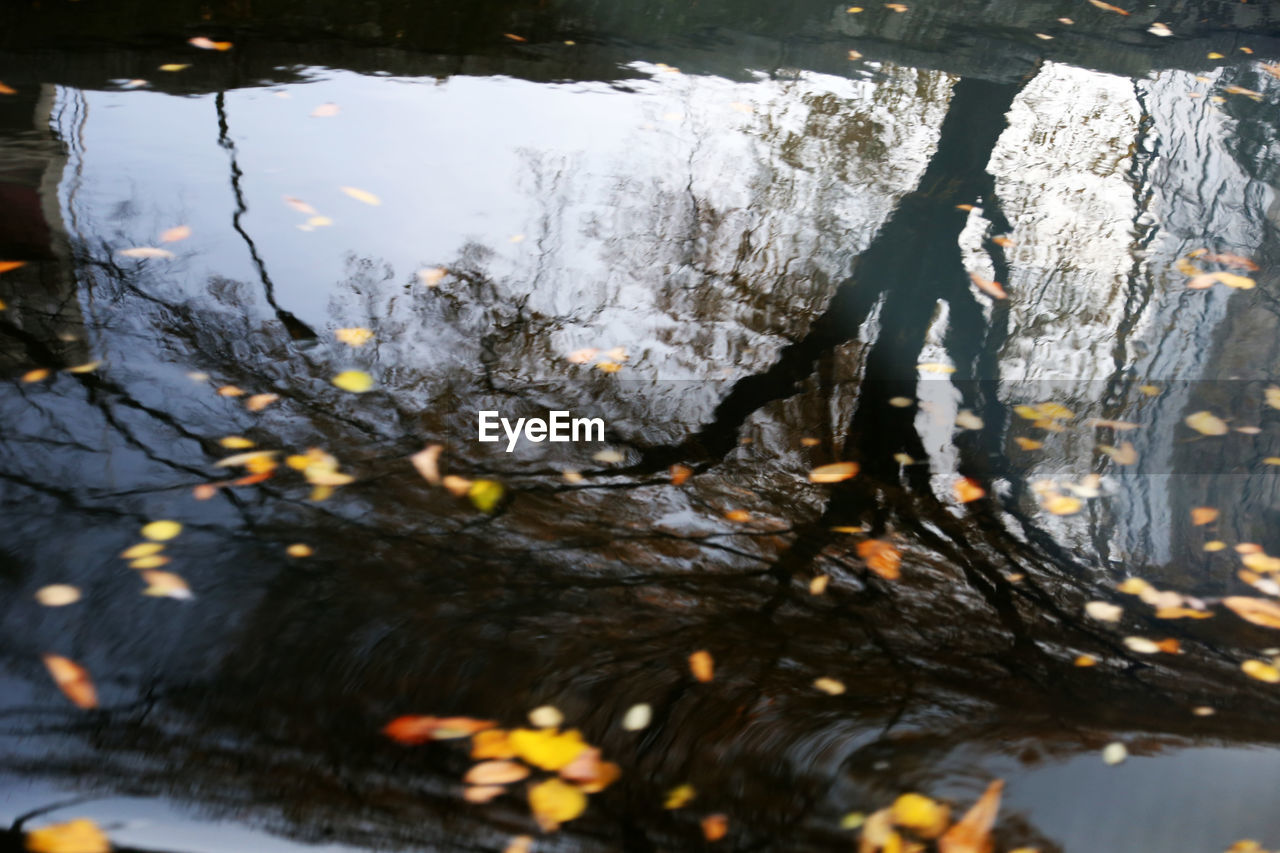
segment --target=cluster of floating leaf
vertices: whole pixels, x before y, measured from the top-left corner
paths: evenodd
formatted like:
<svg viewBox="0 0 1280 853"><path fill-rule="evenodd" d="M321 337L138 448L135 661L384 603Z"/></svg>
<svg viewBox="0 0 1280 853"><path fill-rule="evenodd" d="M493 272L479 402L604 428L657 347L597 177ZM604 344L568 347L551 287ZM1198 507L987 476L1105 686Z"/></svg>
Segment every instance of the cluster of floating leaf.
<svg viewBox="0 0 1280 853"><path fill-rule="evenodd" d="M861 829L858 848L859 853L924 853L935 850L939 853L989 853L994 848L991 834L998 814L1004 783L998 780L991 782L980 797L960 819L953 822L951 806L917 793L903 793L892 805L865 816L859 813L848 814L842 823L845 828ZM1019 848L1009 853L1038 853L1032 848Z"/></svg>

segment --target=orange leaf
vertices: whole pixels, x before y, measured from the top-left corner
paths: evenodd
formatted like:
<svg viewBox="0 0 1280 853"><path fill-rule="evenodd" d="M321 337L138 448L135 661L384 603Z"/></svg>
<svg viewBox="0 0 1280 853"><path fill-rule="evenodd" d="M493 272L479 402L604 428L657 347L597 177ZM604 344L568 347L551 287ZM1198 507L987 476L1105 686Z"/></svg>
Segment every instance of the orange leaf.
<svg viewBox="0 0 1280 853"><path fill-rule="evenodd" d="M27 833L24 848L31 853L109 853L111 846L108 838L92 820L85 818L79 818L67 822L50 825Z"/></svg>
<svg viewBox="0 0 1280 853"><path fill-rule="evenodd" d="M714 676L714 663L711 654L705 650L698 650L691 654L688 661L691 672L698 681L706 683L711 681Z"/></svg>
<svg viewBox="0 0 1280 853"><path fill-rule="evenodd" d="M23 261L0 261L0 273L6 272L25 266L27 262Z"/></svg>
<svg viewBox="0 0 1280 853"><path fill-rule="evenodd" d="M580 786L585 793L595 793L603 790L621 776L621 769L615 764L601 760L601 749L590 747L581 752L577 758L559 770L559 776Z"/></svg>
<svg viewBox="0 0 1280 853"><path fill-rule="evenodd" d="M1207 507L1196 507L1191 510L1191 518L1193 526L1199 526L1208 524L1216 520L1219 516L1219 510Z"/></svg>
<svg viewBox="0 0 1280 853"><path fill-rule="evenodd" d="M1239 596L1231 596L1223 599L1222 604L1232 610L1239 617L1251 623L1266 627L1280 629L1280 605L1270 600Z"/></svg>
<svg viewBox="0 0 1280 853"><path fill-rule="evenodd" d="M439 718L432 716L420 716L408 715L397 718L386 725L382 730L385 735L401 743L408 744L420 744L435 740L455 739L470 736L479 731L496 727L496 722L464 717Z"/></svg>
<svg viewBox="0 0 1280 853"><path fill-rule="evenodd" d="M875 539L870 539L858 543L856 548L858 556L866 563L867 567L883 578L890 580L897 579L900 575L901 556L899 551L887 541Z"/></svg>
<svg viewBox="0 0 1280 853"><path fill-rule="evenodd" d="M54 681L63 693L77 706L83 709L94 709L98 704L96 691L88 672L84 668L67 658L51 654L44 654L43 660Z"/></svg>
<svg viewBox="0 0 1280 853"><path fill-rule="evenodd" d="M1088 0L1093 5L1104 10L1113 12L1122 15L1127 16L1131 13L1123 9L1105 2L1102 0Z"/></svg>
<svg viewBox="0 0 1280 853"><path fill-rule="evenodd" d="M472 735L472 748L471 757L477 759L508 759L516 757L517 753L511 745L506 731L498 729L485 730Z"/></svg>
<svg viewBox="0 0 1280 853"><path fill-rule="evenodd" d="M985 490L974 480L968 477L963 477L955 482L953 489L956 499L962 503L967 503L983 498L986 494Z"/></svg>
<svg viewBox="0 0 1280 853"><path fill-rule="evenodd" d="M229 51L233 46L232 42L220 41L214 41L206 37L195 37L188 40L189 44L200 49L220 51Z"/></svg>
<svg viewBox="0 0 1280 853"><path fill-rule="evenodd" d="M679 486L686 482L693 473L692 469L683 465L675 464L670 467L669 474L672 485Z"/></svg>
<svg viewBox="0 0 1280 853"><path fill-rule="evenodd" d="M974 273L970 273L970 278L973 284L982 292L996 299L1006 299L1008 295L999 282L983 278Z"/></svg>
<svg viewBox="0 0 1280 853"><path fill-rule="evenodd" d="M727 835L728 829L728 817L722 814L709 815L702 819L701 826L705 839L710 842L718 841L722 839Z"/></svg>
<svg viewBox="0 0 1280 853"><path fill-rule="evenodd" d="M938 840L938 853L986 853L991 847L991 831L997 816L1004 784L1002 780L994 780L971 809Z"/></svg>

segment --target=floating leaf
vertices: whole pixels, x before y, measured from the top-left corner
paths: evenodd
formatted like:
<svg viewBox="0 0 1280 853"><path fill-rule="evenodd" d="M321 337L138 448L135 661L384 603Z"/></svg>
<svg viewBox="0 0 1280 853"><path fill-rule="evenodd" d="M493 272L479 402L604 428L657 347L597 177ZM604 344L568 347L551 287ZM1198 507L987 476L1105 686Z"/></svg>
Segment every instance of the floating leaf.
<svg viewBox="0 0 1280 853"><path fill-rule="evenodd" d="M85 818L79 818L66 822L54 824L31 831L26 834L25 849L31 853L110 853L111 846L108 838L92 820Z"/></svg>
<svg viewBox="0 0 1280 853"><path fill-rule="evenodd" d="M296 558L304 558L313 555L313 549L309 546L303 543L296 543L290 545L285 549L288 556Z"/></svg>
<svg viewBox="0 0 1280 853"><path fill-rule="evenodd" d="M228 436L219 440L219 444L223 447L229 449L245 449L254 447L254 442L241 436Z"/></svg>
<svg viewBox="0 0 1280 853"><path fill-rule="evenodd" d="M222 41L213 41L206 37L195 37L188 40L189 44L200 49L219 51L229 51L233 46L232 42Z"/></svg>
<svg viewBox="0 0 1280 853"><path fill-rule="evenodd" d="M1238 267L1251 271L1258 271L1260 268L1256 263L1245 257L1231 253L1206 253L1201 257L1206 262Z"/></svg>
<svg viewBox="0 0 1280 853"><path fill-rule="evenodd" d="M439 469L439 459L444 449L440 443L426 446L422 451L410 456L410 460L420 475L431 485L436 486L440 485L442 481Z"/></svg>
<svg viewBox="0 0 1280 853"><path fill-rule="evenodd" d="M938 841L938 853L984 853L991 848L991 831L997 816L1004 784L1002 780L996 780L991 783L973 806Z"/></svg>
<svg viewBox="0 0 1280 853"><path fill-rule="evenodd" d="M540 827L545 831L554 831L560 824L578 817L585 809L587 801L584 793L577 787L557 779L550 779L530 787L528 797L531 810Z"/></svg>
<svg viewBox="0 0 1280 853"><path fill-rule="evenodd" d="M374 380L369 374L362 371L346 371L336 375L331 380L333 384L341 389L354 393L363 393L372 389L374 385Z"/></svg>
<svg viewBox="0 0 1280 853"><path fill-rule="evenodd" d="M505 493L505 487L500 483L493 480L481 479L471 483L467 491L467 495L476 509L486 513L492 512L501 501Z"/></svg>
<svg viewBox="0 0 1280 853"><path fill-rule="evenodd" d="M66 368L66 372L74 374L85 374L90 373L96 370L101 366L103 362L99 360L95 360L82 364Z"/></svg>
<svg viewBox="0 0 1280 853"><path fill-rule="evenodd" d="M620 778L621 770L616 764L602 760L600 748L589 747L584 750L571 762L558 771L561 778L575 783L586 793L595 793L603 790Z"/></svg>
<svg viewBox="0 0 1280 853"><path fill-rule="evenodd" d="M1000 283L993 280L989 280L977 275L976 273L970 273L970 278L975 287L984 293L996 299L1007 299L1008 295Z"/></svg>
<svg viewBox="0 0 1280 853"><path fill-rule="evenodd" d="M262 471L275 466L275 458L280 452L273 450L255 450L226 457L215 463L215 467L245 467L253 471Z"/></svg>
<svg viewBox="0 0 1280 853"><path fill-rule="evenodd" d="M1093 5L1098 8L1116 13L1121 15L1128 16L1129 12L1121 8L1100 0L1087 0Z"/></svg>
<svg viewBox="0 0 1280 853"><path fill-rule="evenodd" d="M950 374L956 372L956 367L947 364L930 362L917 364L917 369L925 372L941 374Z"/></svg>
<svg viewBox="0 0 1280 853"><path fill-rule="evenodd" d="M0 95L12 95L17 94L17 90L1 82L0 83Z"/></svg>
<svg viewBox="0 0 1280 853"><path fill-rule="evenodd" d="M341 191L352 198L368 205L375 206L381 205L381 201L379 197L367 191L358 188L347 186L340 187Z"/></svg>
<svg viewBox="0 0 1280 853"><path fill-rule="evenodd" d="M182 525L176 521L166 520L152 521L141 528L141 535L145 538L157 542L163 542L173 539L182 532Z"/></svg>
<svg viewBox="0 0 1280 853"><path fill-rule="evenodd" d="M1131 465L1136 463L1138 459L1137 451L1132 443L1127 441L1122 443L1117 447L1106 445L1099 445L1098 449L1110 457L1116 464L1123 465Z"/></svg>
<svg viewBox="0 0 1280 853"><path fill-rule="evenodd" d="M531 853L534 841L532 837L527 835L515 836L504 850L503 853Z"/></svg>
<svg viewBox="0 0 1280 853"><path fill-rule="evenodd" d="M1275 683L1280 682L1280 669L1266 662L1259 660L1250 659L1243 662L1240 667L1244 673L1252 678L1269 683Z"/></svg>
<svg viewBox="0 0 1280 853"><path fill-rule="evenodd" d="M191 67L189 63L167 63L158 66L158 70L165 72L172 73L179 72Z"/></svg>
<svg viewBox="0 0 1280 853"><path fill-rule="evenodd" d="M122 250L117 253L130 258L145 259L171 259L177 257L172 253L167 250L153 247L136 247Z"/></svg>
<svg viewBox="0 0 1280 853"><path fill-rule="evenodd" d="M313 207L307 203L295 197L285 195L283 198L286 203L297 212L310 216L316 215L319 212Z"/></svg>
<svg viewBox="0 0 1280 853"><path fill-rule="evenodd" d="M842 695L846 690L846 686L840 681L836 679L828 677L819 677L813 682L813 686L817 689L829 695Z"/></svg>
<svg viewBox="0 0 1280 853"><path fill-rule="evenodd" d="M70 659L52 654L44 654L43 660L55 683L64 694L69 699L79 708L90 709L97 707L97 697L96 692L88 671Z"/></svg>
<svg viewBox="0 0 1280 853"><path fill-rule="evenodd" d="M1140 654L1155 654L1161 651L1159 644L1149 639L1141 637L1131 636L1124 638L1123 643L1131 650Z"/></svg>
<svg viewBox="0 0 1280 853"><path fill-rule="evenodd" d="M547 705L543 705L531 710L528 715L529 722L537 727L548 728L558 728L563 722L564 718L562 712L553 706Z"/></svg>
<svg viewBox="0 0 1280 853"><path fill-rule="evenodd" d="M194 597L186 581L178 575L169 572L157 571L143 571L142 576L148 585L143 591L144 595L155 597L164 597L182 600L187 600Z"/></svg>
<svg viewBox="0 0 1280 853"><path fill-rule="evenodd" d="M8 272L9 271L20 268L26 265L27 261L0 261L0 273Z"/></svg>
<svg viewBox="0 0 1280 853"><path fill-rule="evenodd" d="M714 814L706 816L702 819L701 826L704 837L708 842L715 842L721 840L727 835L729 822L727 816L723 814Z"/></svg>
<svg viewBox="0 0 1280 853"><path fill-rule="evenodd" d="M510 743L508 732L498 729L490 729L475 733L472 737L472 746L471 757L475 759L509 759L517 757L517 753Z"/></svg>
<svg viewBox="0 0 1280 853"><path fill-rule="evenodd" d="M340 107L336 104L331 102L319 105L310 113L311 117L330 117L338 115L340 111Z"/></svg>
<svg viewBox="0 0 1280 853"><path fill-rule="evenodd" d="M698 650L690 655L688 661L691 673L700 682L710 682L714 676L714 662L710 653L705 650Z"/></svg>
<svg viewBox="0 0 1280 853"><path fill-rule="evenodd" d="M154 541L135 544L121 553L120 557L131 560L154 555L159 553L164 549L164 545Z"/></svg>
<svg viewBox="0 0 1280 853"><path fill-rule="evenodd" d="M908 6L900 3L885 3L884 6L889 9L895 12L902 13L908 11Z"/></svg>
<svg viewBox="0 0 1280 853"><path fill-rule="evenodd" d="M955 421L956 425L965 430L979 430L983 428L984 424L983 420L968 409L962 409L957 415Z"/></svg>
<svg viewBox="0 0 1280 853"><path fill-rule="evenodd" d="M674 464L669 469L669 473L671 484L675 486L679 486L686 482L694 473L692 469L684 465Z"/></svg>
<svg viewBox="0 0 1280 853"><path fill-rule="evenodd" d="M1173 35L1173 31L1165 24L1158 22L1154 22L1148 27L1147 31L1152 34L1161 37L1169 37Z"/></svg>
<svg viewBox="0 0 1280 853"><path fill-rule="evenodd" d="M1108 765L1114 766L1123 763L1126 759L1128 755L1127 749L1123 743L1119 742L1112 742L1102 749L1102 760Z"/></svg>
<svg viewBox="0 0 1280 853"><path fill-rule="evenodd" d="M664 809L672 810L679 809L684 807L695 798L696 794L694 787L689 784L682 784L668 791L664 801Z"/></svg>
<svg viewBox="0 0 1280 853"><path fill-rule="evenodd" d="M483 786L469 786L464 789L463 796L466 801L472 803L486 803L506 792L506 788L498 785L487 785Z"/></svg>
<svg viewBox="0 0 1280 853"><path fill-rule="evenodd" d="M607 360L603 360L596 363L595 368L606 373L614 373L618 372L622 369L622 365L616 362Z"/></svg>
<svg viewBox="0 0 1280 853"><path fill-rule="evenodd" d="M824 574L814 577L809 584L809 593L812 595L822 595L826 590L830 581L830 577Z"/></svg>
<svg viewBox="0 0 1280 853"><path fill-rule="evenodd" d="M625 457L621 452L610 449L605 449L593 454L592 459L605 464L615 464L623 462Z"/></svg>
<svg viewBox="0 0 1280 853"><path fill-rule="evenodd" d="M1023 437L1015 437L1015 441L1022 450L1035 450L1043 448L1043 443L1039 441Z"/></svg>
<svg viewBox="0 0 1280 853"><path fill-rule="evenodd" d="M1229 429L1226 422L1207 411L1199 411L1186 417L1183 421L1194 430L1204 435L1218 436L1228 433Z"/></svg>
<svg viewBox="0 0 1280 853"><path fill-rule="evenodd" d="M160 236L160 242L175 242L187 239L192 235L192 229L188 226L182 225L165 230Z"/></svg>
<svg viewBox="0 0 1280 853"><path fill-rule="evenodd" d="M962 477L955 482L953 487L953 491L957 500L962 503L968 503L981 499L986 495L986 491L974 480L968 477Z"/></svg>
<svg viewBox="0 0 1280 853"><path fill-rule="evenodd" d="M566 358L570 363L577 364L586 364L592 361L601 351L597 348L580 349L570 353Z"/></svg>
<svg viewBox="0 0 1280 853"><path fill-rule="evenodd" d="M1085 612L1092 618L1100 621L1113 622L1118 622L1123 614L1123 608L1117 605L1111 603L1100 601L1090 601L1085 606Z"/></svg>
<svg viewBox="0 0 1280 853"><path fill-rule="evenodd" d="M153 555L139 558L131 561L130 568L138 570L156 569L168 564L172 561L169 557L161 555Z"/></svg>
<svg viewBox="0 0 1280 853"><path fill-rule="evenodd" d="M444 268L434 267L432 268L425 268L417 272L418 279L427 287L436 287L448 272Z"/></svg>
<svg viewBox="0 0 1280 853"><path fill-rule="evenodd" d="M918 793L906 793L898 797L891 807L890 818L895 825L909 829L923 838L930 839L940 836L950 824L951 808Z"/></svg>
<svg viewBox="0 0 1280 853"><path fill-rule="evenodd" d="M521 728L509 732L509 741L512 748L521 759L532 765L548 771L556 771L568 765L589 747L582 739L580 732L574 728L561 733L554 729L542 729L534 730Z"/></svg>
<svg viewBox="0 0 1280 853"><path fill-rule="evenodd" d="M724 513L724 516L727 520L739 523L744 523L752 520L752 516L749 511L741 509L734 509Z"/></svg>
<svg viewBox="0 0 1280 853"><path fill-rule="evenodd" d="M226 385L218 388L216 392L219 396L230 397L237 397L242 396L246 393L235 385Z"/></svg>
<svg viewBox="0 0 1280 853"><path fill-rule="evenodd" d="M650 705L645 703L639 703L629 708L623 718L622 726L625 731L639 731L648 727L652 718L652 709Z"/></svg>
<svg viewBox="0 0 1280 853"><path fill-rule="evenodd" d="M353 327L351 328L343 328L335 330L335 336L338 341L353 347L360 347L372 339L373 335L372 330L362 327Z"/></svg>
<svg viewBox="0 0 1280 853"><path fill-rule="evenodd" d="M1085 668L1097 665L1098 659L1091 655L1079 655L1073 660L1073 666Z"/></svg>
<svg viewBox="0 0 1280 853"><path fill-rule="evenodd" d="M1216 521L1219 517L1220 512L1216 509L1208 507L1197 507L1192 509L1190 513L1193 526L1202 526Z"/></svg>
<svg viewBox="0 0 1280 853"><path fill-rule="evenodd" d="M882 578L889 580L895 580L900 576L901 554L892 544L884 540L874 539L869 539L858 543L856 550L858 555L872 571Z"/></svg>
<svg viewBox="0 0 1280 853"><path fill-rule="evenodd" d="M817 467L810 472L809 481L815 483L831 483L840 482L856 476L859 470L859 465L855 462L838 462Z"/></svg>
<svg viewBox="0 0 1280 853"><path fill-rule="evenodd" d="M81 596L80 590L76 587L64 584L54 584L43 587L36 591L35 598L42 606L57 607L69 605L80 600Z"/></svg>
<svg viewBox="0 0 1280 853"><path fill-rule="evenodd" d="M1280 629L1280 604L1269 600L1240 596L1231 596L1222 599L1222 604L1233 611L1239 617L1249 622L1265 627Z"/></svg>
<svg viewBox="0 0 1280 853"><path fill-rule="evenodd" d="M250 396L245 403L246 409L252 412L259 412L279 400L279 395L272 393L264 393Z"/></svg>
<svg viewBox="0 0 1280 853"><path fill-rule="evenodd" d="M30 383L42 381L46 379L51 375L51 371L45 368L39 368L26 372L20 379L25 383Z"/></svg>
<svg viewBox="0 0 1280 853"><path fill-rule="evenodd" d="M419 716L409 715L394 719L383 728L383 733L392 739L405 744L420 744L436 740L458 739L471 736L477 732L496 727L496 722L464 717L452 717L440 718L432 716Z"/></svg>
<svg viewBox="0 0 1280 853"><path fill-rule="evenodd" d="M485 786L504 785L520 781L530 776L530 769L525 765L511 760L489 760L475 765L464 775L464 782L471 785L481 785Z"/></svg>

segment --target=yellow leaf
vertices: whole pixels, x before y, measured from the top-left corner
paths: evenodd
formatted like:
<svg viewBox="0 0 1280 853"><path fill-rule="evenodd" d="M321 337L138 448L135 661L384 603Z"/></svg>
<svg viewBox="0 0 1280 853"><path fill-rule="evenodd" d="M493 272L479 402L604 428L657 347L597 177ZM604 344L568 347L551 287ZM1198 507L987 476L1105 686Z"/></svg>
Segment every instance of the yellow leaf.
<svg viewBox="0 0 1280 853"><path fill-rule="evenodd" d="M50 376L51 371L45 368L38 368L25 373L21 378L24 383L29 383L42 381Z"/></svg>
<svg viewBox="0 0 1280 853"><path fill-rule="evenodd" d="M164 545L157 542L146 542L136 544L121 552L120 557L131 560L151 556L159 553L164 549Z"/></svg>
<svg viewBox="0 0 1280 853"><path fill-rule="evenodd" d="M1040 449L1044 446L1042 442L1023 437L1016 437L1015 441L1022 450L1035 450Z"/></svg>
<svg viewBox="0 0 1280 853"><path fill-rule="evenodd" d="M1265 554L1264 552L1259 551L1242 554L1241 561L1246 567L1258 572L1267 573L1273 573L1280 572L1280 557L1276 557Z"/></svg>
<svg viewBox="0 0 1280 853"><path fill-rule="evenodd" d="M1250 659L1243 662L1240 667L1245 674L1255 679L1269 683L1275 683L1280 682L1280 669L1261 660Z"/></svg>
<svg viewBox="0 0 1280 853"><path fill-rule="evenodd" d="M528 795L529 804L535 818L544 831L553 831L562 823L578 817L585 809L587 801L584 793L577 787L557 779L550 779L530 787Z"/></svg>
<svg viewBox="0 0 1280 853"><path fill-rule="evenodd" d="M728 520L734 522L743 523L751 521L752 516L749 511L741 509L734 509L724 513L724 517Z"/></svg>
<svg viewBox="0 0 1280 853"><path fill-rule="evenodd" d="M167 63L158 66L158 70L171 73L178 72L190 67L190 64L184 63Z"/></svg>
<svg viewBox="0 0 1280 853"><path fill-rule="evenodd" d="M145 538L157 542L171 540L181 533L182 527L180 523L169 520L162 520L149 523L141 529L141 535Z"/></svg>
<svg viewBox="0 0 1280 853"><path fill-rule="evenodd" d="M845 684L836 679L825 677L818 677L813 683L814 687L819 690L830 695L842 695L846 690Z"/></svg>
<svg viewBox="0 0 1280 853"><path fill-rule="evenodd" d="M246 449L254 446L254 442L243 437L239 436L228 436L219 440L219 444L223 447L229 449Z"/></svg>
<svg viewBox="0 0 1280 853"><path fill-rule="evenodd" d="M467 490L467 496L475 507L482 512L488 513L493 511L504 497L505 487L498 481L482 479L470 483Z"/></svg>
<svg viewBox="0 0 1280 853"><path fill-rule="evenodd" d="M335 330L335 336L338 341L353 347L358 347L362 346L370 340L374 336L372 330L362 327L355 327L351 328L344 328Z"/></svg>
<svg viewBox="0 0 1280 853"><path fill-rule="evenodd" d="M91 819L79 818L64 823L54 824L31 831L26 835L25 847L31 853L109 853L111 846L107 837Z"/></svg>
<svg viewBox="0 0 1280 853"><path fill-rule="evenodd" d="M1113 461L1120 465L1130 465L1137 462L1138 456L1136 450L1131 442L1122 442L1119 447L1115 447L1107 445L1099 445L1098 449L1107 455L1111 457Z"/></svg>
<svg viewBox="0 0 1280 853"><path fill-rule="evenodd" d="M267 463L274 467L275 463L274 458L280 451L268 450L257 450L233 455L220 460L216 463L214 467L236 467L243 466L252 470L251 466L260 466Z"/></svg>
<svg viewBox="0 0 1280 853"><path fill-rule="evenodd" d="M354 393L363 393L372 389L374 385L374 380L369 374L362 371L346 371L336 375L331 380L333 384L341 389Z"/></svg>
<svg viewBox="0 0 1280 853"><path fill-rule="evenodd" d="M310 557L313 553L313 549L309 546L303 543L297 543L289 545L286 549L286 553L291 557L298 558Z"/></svg>
<svg viewBox="0 0 1280 853"><path fill-rule="evenodd" d="M1229 432L1229 428L1225 422L1208 411L1200 411L1185 417L1185 423L1194 430L1205 435L1223 435Z"/></svg>
<svg viewBox="0 0 1280 853"><path fill-rule="evenodd" d="M682 784L670 790L667 794L664 803L664 808L669 810L682 808L694 799L696 795L694 787L689 784Z"/></svg>
<svg viewBox="0 0 1280 853"><path fill-rule="evenodd" d="M375 206L381 205L381 201L378 196L364 190L357 188L348 186L344 186L339 189L350 197L368 205Z"/></svg>
<svg viewBox="0 0 1280 853"><path fill-rule="evenodd" d="M917 365L918 369L925 372L943 374L950 374L955 372L956 368L950 365L939 363L922 363Z"/></svg>
<svg viewBox="0 0 1280 853"><path fill-rule="evenodd" d="M891 819L894 824L911 830L916 834L927 839L936 838L944 832L950 823L950 807L916 793L906 793L897 798L891 808Z"/></svg>
<svg viewBox="0 0 1280 853"><path fill-rule="evenodd" d="M1194 526L1200 526L1208 524L1216 520L1219 516L1219 510L1207 507L1196 507L1191 510L1191 521Z"/></svg>
<svg viewBox="0 0 1280 853"><path fill-rule="evenodd" d="M553 771L561 769L571 763L588 746L582 739L580 732L573 728L562 733L554 729L541 729L537 730L520 728L511 731L509 735L510 746L521 759L530 764L545 770Z"/></svg>
<svg viewBox="0 0 1280 853"><path fill-rule="evenodd" d="M844 481L857 475L860 466L855 462L840 462L820 466L812 470L809 475L809 481L815 483L832 483Z"/></svg>
<svg viewBox="0 0 1280 853"><path fill-rule="evenodd" d="M279 395L272 393L264 393L250 396L245 403L246 409L252 412L257 412L261 411L279 399Z"/></svg>
<svg viewBox="0 0 1280 853"><path fill-rule="evenodd" d="M1280 604L1269 600L1240 596L1231 596L1223 599L1222 604L1233 611L1236 615L1245 620L1264 627L1280 629Z"/></svg>
<svg viewBox="0 0 1280 853"><path fill-rule="evenodd" d="M1265 389L1265 399L1267 404L1271 407L1276 409L1280 409L1280 387L1272 385Z"/></svg>
<svg viewBox="0 0 1280 853"><path fill-rule="evenodd" d="M169 557L161 555L152 555L134 559L130 564L130 568L141 570L146 569L156 569L168 564L171 561Z"/></svg>

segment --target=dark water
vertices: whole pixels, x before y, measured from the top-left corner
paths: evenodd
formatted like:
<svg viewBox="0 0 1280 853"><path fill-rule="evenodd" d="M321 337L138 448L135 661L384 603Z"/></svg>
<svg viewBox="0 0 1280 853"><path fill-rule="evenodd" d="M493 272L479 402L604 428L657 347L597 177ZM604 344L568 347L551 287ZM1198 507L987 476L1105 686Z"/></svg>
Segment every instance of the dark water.
<svg viewBox="0 0 1280 853"><path fill-rule="evenodd" d="M38 811L0 841L20 850L22 830L81 815L97 819L120 849L179 851L501 850L514 835L534 834L537 850L854 850L841 816L878 810L909 790L968 806L992 778L1005 779L998 850L1216 852L1245 837L1280 846L1280 686L1247 677L1240 663L1280 655L1280 632L1245 622L1217 603L1223 595L1269 597L1240 578L1240 542L1280 554L1280 415L1264 395L1280 378L1280 65L1280 8L1255 0L1132 4L1128 17L1076 0L908 0L906 11L811 2L518 3L15 0L1 8L0 260L28 262L0 275L0 585L0 819ZM462 802L466 741L400 746L379 731L400 714L467 715L513 727L549 703L623 774L558 833L539 834L520 786L485 806ZM258 483L226 485L246 470L216 466L231 435L285 455L323 449L355 480L319 501L301 472L282 465ZM478 443L477 411L529 418L558 408L605 421L605 443ZM194 599L154 598L121 554L156 519L183 523L165 552ZM505 496L489 513L423 480L408 457L436 443L447 474L502 483ZM49 652L75 660L93 675L100 707L80 711L59 694L40 659ZM1190 597L1213 618L1171 619L1115 586L1129 576ZM901 577L879 578L856 551L871 536L902 552ZM1250 277L1256 287L1188 290L1186 266ZM808 482L814 466L857 460L859 476L831 486ZM78 587L77 603L48 608L34 596L51 583ZM374 390L349 394L329 381L348 369L369 373ZM1224 419L1226 435L1200 435L1183 420L1201 410ZM700 648L715 658L714 680L695 682L685 661ZM727 838L706 843L698 821L715 812L729 817ZM1136 652L1124 637L1179 641L1180 654ZM631 733L620 721L636 702L653 706L653 724ZM1070 410L1035 425L1013 408L1044 402ZM698 796L686 809L663 809L666 792L687 782ZM1118 624L1085 616L1090 600L1123 605ZM1008 300L979 294L968 273L1004 283ZM952 490L969 476L988 496L961 504ZM1138 459L1125 465L1097 448L1129 441ZM1108 767L1100 751L1119 740L1131 757ZM351 327L373 332L359 348L334 337ZM1052 495L1080 500L1079 512L1055 515ZM227 51L192 48L190 37L232 42ZM840 680L841 696L814 689L818 677ZM1195 526L1193 508L1221 513ZM694 472L674 486L669 465Z"/></svg>

